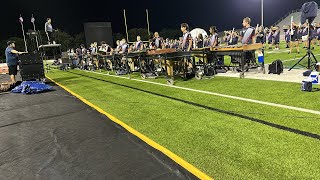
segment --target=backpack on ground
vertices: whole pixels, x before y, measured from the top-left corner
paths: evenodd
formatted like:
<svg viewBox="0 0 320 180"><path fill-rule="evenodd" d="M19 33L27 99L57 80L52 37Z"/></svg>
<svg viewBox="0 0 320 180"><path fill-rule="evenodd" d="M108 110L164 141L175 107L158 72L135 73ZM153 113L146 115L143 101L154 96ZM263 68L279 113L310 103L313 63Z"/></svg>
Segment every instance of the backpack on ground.
<svg viewBox="0 0 320 180"><path fill-rule="evenodd" d="M277 61L273 61L272 64L269 65L269 74L276 74L281 75L279 74L283 73L283 64L281 60L275 60Z"/></svg>

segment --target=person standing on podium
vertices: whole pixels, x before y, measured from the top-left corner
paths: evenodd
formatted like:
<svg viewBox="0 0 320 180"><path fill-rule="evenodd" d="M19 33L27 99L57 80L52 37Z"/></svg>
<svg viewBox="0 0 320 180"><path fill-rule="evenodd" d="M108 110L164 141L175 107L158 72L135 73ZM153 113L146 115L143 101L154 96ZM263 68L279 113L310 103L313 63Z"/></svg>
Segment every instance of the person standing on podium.
<svg viewBox="0 0 320 180"><path fill-rule="evenodd" d="M47 22L45 24L45 32L47 36L48 40L48 44L56 44L54 37L54 30L52 25L52 21L51 18L47 18Z"/></svg>

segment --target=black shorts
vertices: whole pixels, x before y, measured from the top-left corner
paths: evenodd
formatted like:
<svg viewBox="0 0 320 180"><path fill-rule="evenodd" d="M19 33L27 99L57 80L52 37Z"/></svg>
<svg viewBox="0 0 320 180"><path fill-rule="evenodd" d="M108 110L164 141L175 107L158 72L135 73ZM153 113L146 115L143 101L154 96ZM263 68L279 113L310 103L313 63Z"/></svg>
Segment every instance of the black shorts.
<svg viewBox="0 0 320 180"><path fill-rule="evenodd" d="M8 66L9 70L9 75L17 75L17 65L11 65L13 66Z"/></svg>

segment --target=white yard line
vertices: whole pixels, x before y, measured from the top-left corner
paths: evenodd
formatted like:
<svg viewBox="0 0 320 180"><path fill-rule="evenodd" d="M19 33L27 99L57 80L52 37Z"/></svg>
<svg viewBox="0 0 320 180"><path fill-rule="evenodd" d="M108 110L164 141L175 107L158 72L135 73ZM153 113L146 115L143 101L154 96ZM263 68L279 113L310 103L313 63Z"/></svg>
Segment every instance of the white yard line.
<svg viewBox="0 0 320 180"><path fill-rule="evenodd" d="M295 58L287 60L283 60L282 62L287 62L296 60L301 59L301 57L299 58ZM315 56L320 56L320 54L315 54ZM269 63L265 65L271 64L272 63Z"/></svg>
<svg viewBox="0 0 320 180"><path fill-rule="evenodd" d="M271 51L267 51L266 53L269 54L276 54L285 52L289 52L291 50L275 50Z"/></svg>
<svg viewBox="0 0 320 180"><path fill-rule="evenodd" d="M282 61L282 62L286 62L300 59L302 58L293 58L295 59L291 59ZM315 54L315 56L320 56L320 54Z"/></svg>
<svg viewBox="0 0 320 180"><path fill-rule="evenodd" d="M135 81L147 83L156 85L168 87L178 89L194 92L200 93L217 96L226 98L239 100L249 102L266 105L274 107L284 108L287 109L299 111L308 113L320 115L320 111L313 110L302 108L273 103L267 102L251 99L228 95L217 93L206 91L199 90L188 88L177 86L175 86L164 84L148 81L136 79L130 79L130 80ZM123 77L114 75L110 75L102 73L95 72L89 71L85 71L85 72L98 74L107 76L125 79L129 80L127 77Z"/></svg>

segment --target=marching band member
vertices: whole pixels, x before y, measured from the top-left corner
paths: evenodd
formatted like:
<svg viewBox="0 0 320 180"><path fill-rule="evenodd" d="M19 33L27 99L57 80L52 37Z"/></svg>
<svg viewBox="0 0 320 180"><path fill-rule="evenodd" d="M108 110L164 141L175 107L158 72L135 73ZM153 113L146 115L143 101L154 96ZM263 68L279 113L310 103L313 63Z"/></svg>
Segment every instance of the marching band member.
<svg viewBox="0 0 320 180"><path fill-rule="evenodd" d="M316 28L317 34L316 32L318 43L318 47L320 44L320 24L319 22L316 26Z"/></svg>
<svg viewBox="0 0 320 180"><path fill-rule="evenodd" d="M112 51L111 45L110 47L104 40L103 42L102 40L101 45L99 49L100 52L104 55L106 55Z"/></svg>
<svg viewBox="0 0 320 180"><path fill-rule="evenodd" d="M121 47L120 42L122 41L118 40L116 42L117 47L116 45L116 47L114 51L116 52L114 53L119 53L121 51Z"/></svg>
<svg viewBox="0 0 320 180"><path fill-rule="evenodd" d="M308 25L306 22L303 26L302 34L300 34L304 37L307 37L308 35ZM304 46L303 48L307 48L308 46L308 40L303 40Z"/></svg>
<svg viewBox="0 0 320 180"><path fill-rule="evenodd" d="M108 64L111 70L113 69L112 62L110 59L107 59L104 57L103 56L107 55L111 53L112 53L113 50L110 45L109 45L104 41L103 41L100 43L101 47L100 45L98 52L99 50L99 52L102 56L105 61L106 59L106 61Z"/></svg>
<svg viewBox="0 0 320 180"><path fill-rule="evenodd" d="M317 31L316 26L314 24L310 27L311 29L310 28L311 33L310 31L311 46L313 46L309 48L315 49L314 48L315 44L316 46L316 41Z"/></svg>
<svg viewBox="0 0 320 180"><path fill-rule="evenodd" d="M239 36L238 32L237 31L233 31L235 32L231 33L230 37L231 35L231 39L228 41L228 45L237 45L238 44Z"/></svg>
<svg viewBox="0 0 320 180"><path fill-rule="evenodd" d="M302 44L302 33L303 31L301 26L300 24L297 28L297 36L300 44L301 42Z"/></svg>
<svg viewBox="0 0 320 180"><path fill-rule="evenodd" d="M137 36L137 41L132 49L134 51L139 51L143 50L144 46L143 42L141 41L141 37L139 36Z"/></svg>
<svg viewBox="0 0 320 180"><path fill-rule="evenodd" d="M180 46L180 41L178 40L172 40L171 43L171 48L178 49Z"/></svg>
<svg viewBox="0 0 320 180"><path fill-rule="evenodd" d="M214 47L219 45L218 38L217 30L216 26L211 26L209 30L210 34L211 34L209 44L209 46Z"/></svg>
<svg viewBox="0 0 320 180"><path fill-rule="evenodd" d="M272 49L272 46L271 48L273 40L273 36L272 27L268 30L267 34L268 48L268 49Z"/></svg>
<svg viewBox="0 0 320 180"><path fill-rule="evenodd" d="M97 43L95 42L93 43L91 43L89 50L90 50L91 58L93 62L96 66L97 69L99 69L99 62L97 56L98 51L97 47Z"/></svg>
<svg viewBox="0 0 320 180"><path fill-rule="evenodd" d="M163 47L163 42L164 44L163 40L162 36L161 38L158 32L156 32L155 31L154 36L152 40L152 47L156 49L162 49Z"/></svg>
<svg viewBox="0 0 320 180"><path fill-rule="evenodd" d="M192 49L193 41L191 34L189 31L189 25L186 23L182 23L181 26L181 30L183 34L183 37L181 47L183 51L190 51Z"/></svg>
<svg viewBox="0 0 320 180"><path fill-rule="evenodd" d="M82 43L80 46L80 50L79 48L78 53L80 53L81 59L80 58L81 69L86 69L87 67L87 56L88 58L87 52L88 52L84 45Z"/></svg>
<svg viewBox="0 0 320 180"><path fill-rule="evenodd" d="M94 42L93 44L92 42L89 49L91 54L97 54L98 51L97 46L97 42Z"/></svg>
<svg viewBox="0 0 320 180"><path fill-rule="evenodd" d="M248 17L247 17L243 19L243 23L242 24L244 28L243 29L240 34L242 44L252 44L254 41L255 31L253 27L251 27L250 22L251 24L251 19Z"/></svg>
<svg viewBox="0 0 320 180"><path fill-rule="evenodd" d="M205 35L204 40L204 47L208 47L210 42L209 36Z"/></svg>
<svg viewBox="0 0 320 180"><path fill-rule="evenodd" d="M196 42L196 48L203 48L204 46L204 41L202 33L199 33L196 39L197 44Z"/></svg>
<svg viewBox="0 0 320 180"><path fill-rule="evenodd" d="M189 31L189 25L186 23L182 23L181 26L180 30L182 31L183 35L183 37L181 47L183 51L191 51L193 46L193 40L190 32ZM193 68L193 66L191 62L190 63L190 59L188 59L187 58L186 63L188 67L188 72L191 72Z"/></svg>
<svg viewBox="0 0 320 180"><path fill-rule="evenodd" d="M290 35L289 26L284 26L283 28L285 35L286 48L291 48L289 47L290 43Z"/></svg>
<svg viewBox="0 0 320 180"><path fill-rule="evenodd" d="M126 41L127 40L123 39L120 41L121 51L118 53L123 54L124 54L128 52L129 46Z"/></svg>
<svg viewBox="0 0 320 180"><path fill-rule="evenodd" d="M245 17L247 18L244 18L242 24L244 28L243 29L241 32L240 36L241 38L241 42L243 45L252 44L254 41L255 43L254 35L255 37L255 32L254 28L250 26L251 20L249 17ZM246 55L246 62L244 63L249 63L251 61L255 61L255 51L247 51L245 57Z"/></svg>
<svg viewBox="0 0 320 180"><path fill-rule="evenodd" d="M224 31L224 35L223 39L224 43L228 45L228 41L229 42L231 37L231 33L228 31Z"/></svg>
<svg viewBox="0 0 320 180"><path fill-rule="evenodd" d="M290 44L290 49L289 54L293 53L292 52L293 45L294 47L295 45L298 54L300 53L299 50L299 44L298 29L298 25L293 22L292 23L292 31L290 28L289 32L290 31L291 38L290 36L291 41Z"/></svg>
<svg viewBox="0 0 320 180"><path fill-rule="evenodd" d="M263 26L260 26L256 31L256 43L260 43L264 44L265 40L264 42L265 37L264 39L265 34L264 33Z"/></svg>
<svg viewBox="0 0 320 180"><path fill-rule="evenodd" d="M165 48L173 48L171 47L171 43L169 39L169 38L166 38L165 43L164 44Z"/></svg>
<svg viewBox="0 0 320 180"><path fill-rule="evenodd" d="M275 50L279 50L280 38L280 32L279 27L274 27L273 30L273 45L275 45Z"/></svg>

